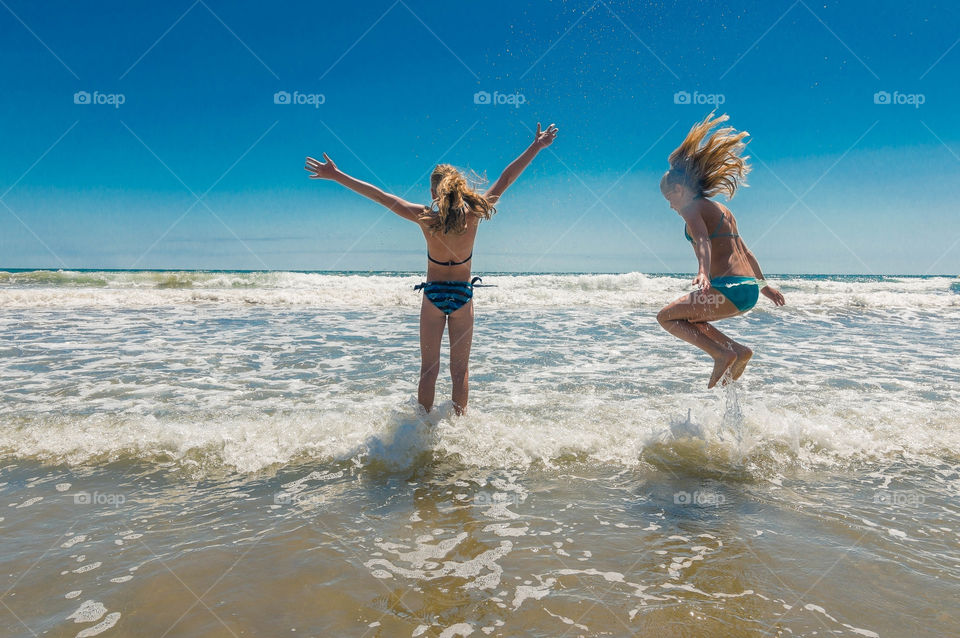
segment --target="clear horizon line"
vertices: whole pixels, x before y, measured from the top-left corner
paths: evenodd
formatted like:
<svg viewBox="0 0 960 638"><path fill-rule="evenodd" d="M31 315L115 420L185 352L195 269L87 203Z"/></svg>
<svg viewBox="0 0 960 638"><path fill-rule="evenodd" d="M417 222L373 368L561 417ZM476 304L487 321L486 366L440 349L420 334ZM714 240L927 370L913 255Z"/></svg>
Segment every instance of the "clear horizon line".
<svg viewBox="0 0 960 638"><path fill-rule="evenodd" d="M399 269L257 269L233 268L136 268L90 267L65 268L59 267L14 267L0 266L0 272L103 272L199 272L270 273L283 273L288 272L321 274L326 273L404 273L419 274L423 270ZM683 272L649 271L634 270L624 271L580 270L484 270L479 272L493 275L522 274L621 275L637 273L647 275L670 276L686 276L693 275L694 271ZM851 272L797 272L772 272L767 277L812 276L864 277L960 277L960 274L942 273L917 273L887 272L873 273Z"/></svg>

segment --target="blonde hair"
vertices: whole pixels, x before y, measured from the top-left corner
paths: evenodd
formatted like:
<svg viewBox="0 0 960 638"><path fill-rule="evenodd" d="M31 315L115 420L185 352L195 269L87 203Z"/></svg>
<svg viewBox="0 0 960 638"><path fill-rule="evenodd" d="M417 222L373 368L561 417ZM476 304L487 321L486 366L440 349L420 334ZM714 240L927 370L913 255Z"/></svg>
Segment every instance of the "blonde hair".
<svg viewBox="0 0 960 638"><path fill-rule="evenodd" d="M693 126L679 147L669 155L670 168L664 177L665 185L680 183L702 196L709 197L723 193L731 200L740 186L747 186L746 176L751 169L747 162L749 156L740 157L747 144L742 140L750 134L745 131L738 132L732 127L722 127L703 140L717 124L727 121L729 117L725 114L715 118L712 112Z"/></svg>
<svg viewBox="0 0 960 638"><path fill-rule="evenodd" d="M461 234L467 230L468 215L472 214L482 219L489 220L496 211L487 199L475 191L476 186L469 185L466 176L450 164L439 164L434 170L431 176L431 187L435 190L436 196L429 208L425 208L420 217L421 222L425 223L432 234L439 232L445 234L450 233ZM479 185L485 180L475 175L475 183Z"/></svg>

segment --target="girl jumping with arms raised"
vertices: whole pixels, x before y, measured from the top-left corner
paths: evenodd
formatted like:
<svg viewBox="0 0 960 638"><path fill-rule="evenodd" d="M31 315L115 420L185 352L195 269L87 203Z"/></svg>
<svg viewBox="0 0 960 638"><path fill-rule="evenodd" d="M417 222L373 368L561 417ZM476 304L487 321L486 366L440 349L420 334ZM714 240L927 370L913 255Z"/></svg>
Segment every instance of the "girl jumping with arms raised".
<svg viewBox="0 0 960 638"><path fill-rule="evenodd" d="M659 323L671 334L700 348L714 359L714 368L707 387L712 388L727 372L734 381L740 377L753 353L751 349L726 336L709 322L743 314L754 307L761 293L779 307L785 304L784 296L776 289L766 284L758 262L739 234L736 220L728 207L709 199L721 193L731 200L740 186L746 184L745 178L750 169L745 158L740 156L746 145L743 141L748 132L737 132L731 127L721 128L710 134L711 129L728 119L727 114L714 118L713 113L694 125L682 143L669 157L670 168L660 180L660 190L671 206L686 222L685 235L692 245L700 267L692 283L699 290L678 299L662 309L657 316Z"/></svg>
<svg viewBox="0 0 960 638"><path fill-rule="evenodd" d="M507 167L493 185L482 195L471 189L463 175L450 164L437 165L431 175L431 206L413 204L342 172L326 154L322 155L325 163L307 156L305 169L312 173L309 178L332 180L370 199L418 225L426 240L428 261L426 283L417 286L424 292L420 315L421 366L418 393L419 404L428 412L432 409L439 369L441 345L444 329L449 331L453 407L458 416L465 412L468 400L468 364L472 341L474 318L472 295L471 263L473 248L480 220L489 220L496 211L494 205L540 151L554 141L559 130L552 124L543 132L538 122L534 142Z"/></svg>

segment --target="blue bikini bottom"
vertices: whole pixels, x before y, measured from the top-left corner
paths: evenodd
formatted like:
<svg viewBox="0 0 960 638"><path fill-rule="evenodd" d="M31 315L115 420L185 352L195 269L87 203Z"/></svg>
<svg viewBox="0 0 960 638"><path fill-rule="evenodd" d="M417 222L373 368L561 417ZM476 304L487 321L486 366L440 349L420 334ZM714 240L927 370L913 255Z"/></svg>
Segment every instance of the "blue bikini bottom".
<svg viewBox="0 0 960 638"><path fill-rule="evenodd" d="M756 278L750 277L731 276L729 277L720 277L711 280L711 287L721 293L729 300L742 312L752 309L757 303L759 296L759 289Z"/></svg>
<svg viewBox="0 0 960 638"><path fill-rule="evenodd" d="M471 301L475 282L480 281L480 277L474 277L472 281L435 281L422 283L414 287L415 290L421 290L429 301L447 316Z"/></svg>

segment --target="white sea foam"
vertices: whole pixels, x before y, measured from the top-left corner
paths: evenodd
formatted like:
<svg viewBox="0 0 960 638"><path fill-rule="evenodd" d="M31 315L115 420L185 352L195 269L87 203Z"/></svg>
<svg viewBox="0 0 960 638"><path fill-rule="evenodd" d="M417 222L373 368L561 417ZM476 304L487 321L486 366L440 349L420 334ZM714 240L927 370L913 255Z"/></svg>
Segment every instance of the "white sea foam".
<svg viewBox="0 0 960 638"><path fill-rule="evenodd" d="M421 274L340 274L273 271L261 272L40 271L8 273L0 270L0 305L6 308L113 307L117 308L180 305L301 306L319 308L339 308L418 307L420 298L411 288L424 279ZM491 287L476 290L477 304L488 309L511 308L551 308L586 306L624 308L658 307L689 291L690 277L682 275L614 274L560 274L502 275L480 273ZM960 311L960 280L952 277L801 277L789 275L769 278L787 294L790 307L812 312L833 309L923 310L950 309Z"/></svg>
<svg viewBox="0 0 960 638"><path fill-rule="evenodd" d="M552 465L574 457L633 467L653 447L671 444L691 464L719 453L730 462L772 468L789 464L828 463L900 453L935 455L960 451L960 350L951 326L960 318L960 293L951 278L787 278L782 283L791 305L723 322L720 328L744 339L757 351L737 394L704 391L709 362L697 350L667 335L655 321L655 309L684 289L686 278L645 275L524 275L496 277L499 287L478 289L487 310L479 310L471 362L471 409L463 420L452 417L445 361L438 389L438 407L427 419L414 408L418 358L416 296L409 287L419 276L288 273L49 273L0 276L0 305L18 298L0 322L0 453L77 463L106 458L142 457L251 472L304 457L409 466L427 452L458 456L464 463L496 467ZM515 517L509 501L483 504L502 521ZM740 402L734 429L729 420L731 396ZM189 298L197 293L214 296L198 307ZM247 294L257 302L253 307L235 306ZM62 309L80 299L83 307Z"/></svg>
<svg viewBox="0 0 960 638"><path fill-rule="evenodd" d="M80 631L75 638L91 638L115 626L121 616L121 612L111 612L98 624Z"/></svg>
<svg viewBox="0 0 960 638"><path fill-rule="evenodd" d="M75 623L81 623L94 622L100 619L107 611L106 607L100 602L92 600L87 600L82 603L79 608L66 618L74 620Z"/></svg>
<svg viewBox="0 0 960 638"><path fill-rule="evenodd" d="M647 446L672 443L661 417L684 408L671 409L668 400L653 408L648 401L634 399L581 412L569 407L553 421L546 406L533 405L518 411L490 406L476 407L466 418L440 422L431 447L398 449L378 448L372 456L369 442L391 437L390 432L406 426L389 406L346 409L335 414L305 411L271 414L252 412L227 415L199 414L160 418L150 415L97 415L39 419L18 428L0 428L0 450L20 456L75 463L123 457L173 458L189 465L200 461L212 467L224 465L249 473L306 455L319 459L371 459L397 466L409 466L421 452L431 450L460 457L463 462L489 467L516 467L538 462L550 464L567 455L584 455L599 462L638 465ZM956 415L946 409L931 411L917 410L916 416L898 416L895 402L852 417L849 406L807 406L803 413L778 405L776 399L756 397L746 409L754 411L745 421L752 438L746 449L704 440L676 448L694 464L705 455L726 454L732 461L758 454L780 465L835 462L900 453L933 455L960 449ZM699 415L710 431L718 432L721 420L706 404ZM500 512L503 520L510 518L510 500L488 504L490 513ZM539 399L562 403L562 395L548 393ZM540 414L542 421L537 427L530 426ZM915 424L904 428L904 420Z"/></svg>

